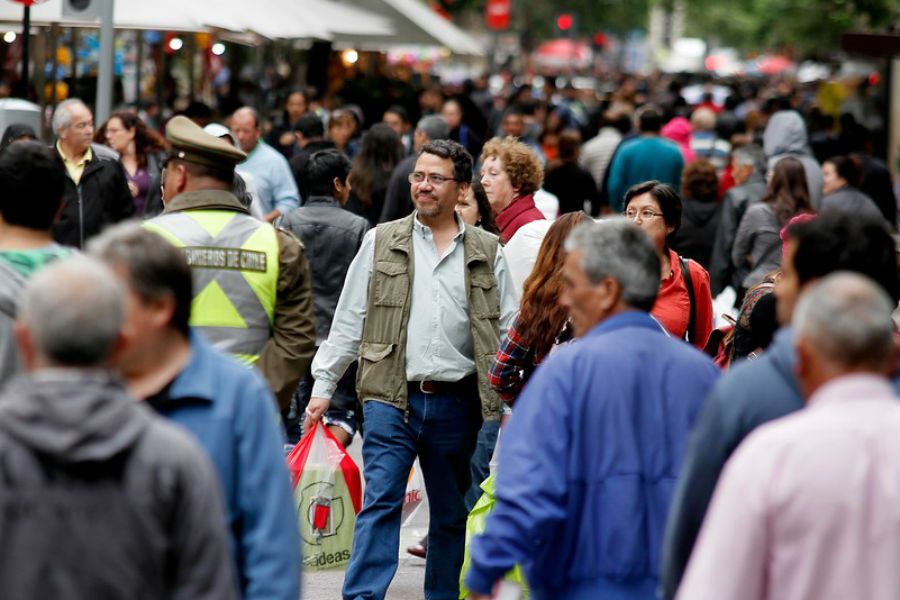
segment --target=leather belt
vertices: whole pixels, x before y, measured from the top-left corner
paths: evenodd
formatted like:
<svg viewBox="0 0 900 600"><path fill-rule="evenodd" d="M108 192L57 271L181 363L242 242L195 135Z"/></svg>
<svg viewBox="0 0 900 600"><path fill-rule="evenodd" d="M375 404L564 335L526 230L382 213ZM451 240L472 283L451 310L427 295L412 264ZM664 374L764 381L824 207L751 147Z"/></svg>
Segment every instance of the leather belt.
<svg viewBox="0 0 900 600"><path fill-rule="evenodd" d="M439 394L452 394L457 395L470 394L477 391L477 378L474 373L458 381L452 382L428 380L416 381L412 381L408 383L408 393Z"/></svg>

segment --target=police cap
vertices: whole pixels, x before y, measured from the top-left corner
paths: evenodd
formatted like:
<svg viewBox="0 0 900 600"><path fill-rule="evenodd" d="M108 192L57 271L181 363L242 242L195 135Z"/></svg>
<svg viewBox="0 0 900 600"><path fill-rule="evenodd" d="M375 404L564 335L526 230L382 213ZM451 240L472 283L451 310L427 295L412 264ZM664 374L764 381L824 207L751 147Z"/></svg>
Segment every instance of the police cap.
<svg viewBox="0 0 900 600"><path fill-rule="evenodd" d="M172 146L171 157L213 167L232 167L246 159L246 154L241 150L233 146L226 140L209 134L191 120L183 116L176 116L169 121L166 127L166 137Z"/></svg>

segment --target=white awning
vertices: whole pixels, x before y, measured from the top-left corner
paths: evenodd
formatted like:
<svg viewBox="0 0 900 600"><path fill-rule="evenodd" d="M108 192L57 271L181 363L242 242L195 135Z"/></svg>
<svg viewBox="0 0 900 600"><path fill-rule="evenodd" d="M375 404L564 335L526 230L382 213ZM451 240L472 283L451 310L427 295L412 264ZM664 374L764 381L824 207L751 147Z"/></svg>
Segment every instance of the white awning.
<svg viewBox="0 0 900 600"><path fill-rule="evenodd" d="M482 56L486 53L483 44L418 0L336 0L332 3L343 6L354 6L386 17L393 22L396 34L387 39L362 34L354 35L337 34L332 38L336 43L355 44L363 48L381 49L401 45L443 46L456 55Z"/></svg>
<svg viewBox="0 0 900 600"><path fill-rule="evenodd" d="M377 38L387 39L395 33L390 19L373 12L362 10L352 5L335 3L328 0L257 0L256 6L243 0L115 0L114 20L116 29L134 29L207 32L217 29L240 33L248 32L270 39L312 39L331 40L334 33L371 36ZM97 26L63 17L63 0L49 0L31 8L32 25ZM23 16L23 6L5 0L0 0L0 23L21 24Z"/></svg>
<svg viewBox="0 0 900 600"><path fill-rule="evenodd" d="M400 45L443 46L455 54L481 56L486 52L481 43L446 19L442 18L419 0L258 0L254 3L241 0L115 0L114 25L119 29L210 32L220 30L243 34L250 33L270 39L321 39L368 49L383 49ZM63 0L49 0L31 8L31 19L33 25L95 26L65 18L62 13ZM4 0L0 0L0 23L21 24L24 9L21 5Z"/></svg>

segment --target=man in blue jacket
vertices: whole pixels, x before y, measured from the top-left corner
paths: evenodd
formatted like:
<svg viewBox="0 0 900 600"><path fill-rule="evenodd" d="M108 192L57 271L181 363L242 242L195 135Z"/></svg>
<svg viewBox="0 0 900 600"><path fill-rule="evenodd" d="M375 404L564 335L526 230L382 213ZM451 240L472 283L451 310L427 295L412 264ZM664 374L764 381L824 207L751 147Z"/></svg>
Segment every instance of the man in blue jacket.
<svg viewBox="0 0 900 600"><path fill-rule="evenodd" d="M691 437L673 500L665 536L661 574L662 591L665 598L674 598L688 562L719 476L726 462L744 438L761 425L801 409L804 402L794 374L796 360L790 323L796 299L808 285L833 272L852 271L868 276L882 286L895 302L900 298L900 285L895 247L891 235L882 223L850 219L838 214L825 214L812 221L791 226L788 230L788 240L783 260L782 275L775 288L778 320L784 327L777 333L774 341L759 359L738 364L718 382L706 402Z"/></svg>
<svg viewBox="0 0 900 600"><path fill-rule="evenodd" d="M134 339L118 365L133 396L144 400L155 410L191 431L208 453L216 469L227 510L227 523L239 586L244 599L273 600L298 600L300 592L301 547L289 476L284 459L274 397L257 373L216 350L188 328L192 295L192 274L181 252L157 234L127 223L110 229L90 242L89 251L112 267L128 288L127 326Z"/></svg>
<svg viewBox="0 0 900 600"><path fill-rule="evenodd" d="M659 286L660 261L648 237L634 225L621 219L578 226L567 242L562 303L568 307L578 340L550 356L538 369L520 398L501 440L497 485L497 503L483 534L471 542L472 567L465 581L475 599L489 598L495 583L516 564L522 564L535 600L654 599L660 544L671 494L689 431L719 371L705 355L679 340L670 338L648 313L655 301Z"/></svg>

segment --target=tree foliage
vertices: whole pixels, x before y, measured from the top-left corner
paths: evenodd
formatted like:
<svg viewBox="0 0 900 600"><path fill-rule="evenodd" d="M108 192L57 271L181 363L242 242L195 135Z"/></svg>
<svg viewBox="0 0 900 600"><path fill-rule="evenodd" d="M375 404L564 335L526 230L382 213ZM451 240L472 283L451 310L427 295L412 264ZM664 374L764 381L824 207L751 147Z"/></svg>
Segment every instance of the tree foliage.
<svg viewBox="0 0 900 600"><path fill-rule="evenodd" d="M731 0L725 3L718 0L687 0L686 35L705 38L709 41L746 50L762 51L766 49L794 48L800 56L822 56L838 48L841 34L848 31L883 30L893 24L900 16L900 5L894 0Z"/></svg>

